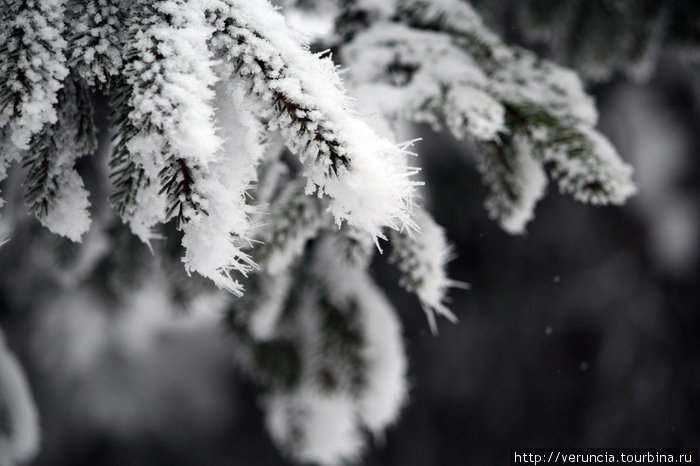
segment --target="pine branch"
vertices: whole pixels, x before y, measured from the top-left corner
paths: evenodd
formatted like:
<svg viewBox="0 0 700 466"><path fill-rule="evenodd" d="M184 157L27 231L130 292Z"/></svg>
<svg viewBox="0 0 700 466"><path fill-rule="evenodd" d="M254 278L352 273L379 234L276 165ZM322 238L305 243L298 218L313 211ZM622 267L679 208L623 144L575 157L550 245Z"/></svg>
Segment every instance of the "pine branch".
<svg viewBox="0 0 700 466"><path fill-rule="evenodd" d="M11 0L0 9L0 22L3 26L0 36L0 128L9 125L9 136L15 146L23 150L29 147L31 137L42 129L46 123L54 123L56 119L55 105L57 101L57 95L68 72L65 62L66 43L62 36L64 25L64 8L65 0Z"/></svg>
<svg viewBox="0 0 700 466"><path fill-rule="evenodd" d="M121 72L123 64L122 53L125 41L123 25L128 22L127 13L124 9L120 0L83 0L69 2L68 15L70 54L69 52L71 67L87 82L92 85L98 85L104 90L108 90L112 85L112 80Z"/></svg>
<svg viewBox="0 0 700 466"><path fill-rule="evenodd" d="M393 311L363 270L351 267L336 258L336 243L326 236L314 248L305 283L313 283L288 302L289 311L285 311L284 325L280 327L280 335L290 335L300 346L301 379L290 389L270 391L265 402L266 417L273 439L295 460L323 464L337 464L357 457L363 447L359 432L366 427L376 435L394 421L405 399L406 389L406 363L400 336L401 331Z"/></svg>
<svg viewBox="0 0 700 466"><path fill-rule="evenodd" d="M512 234L523 233L526 225L533 217L536 203L544 195L548 180L542 167L533 157L535 148L528 137L520 133L512 135L504 135L500 142L485 142L480 144L477 154L478 161L477 166L482 175L484 183L490 188L490 193L485 202L487 210L492 219L496 220L503 229Z"/></svg>
<svg viewBox="0 0 700 466"><path fill-rule="evenodd" d="M392 232L391 237L392 253L390 260L395 263L401 273L400 283L407 291L415 293L420 300L433 333L437 332L435 314L445 317L452 322L456 322L456 317L445 304L447 291L450 287L464 287L468 285L448 279L446 271L446 265L453 257L454 251L447 241L443 230L423 209L416 209L416 219L419 229L415 232Z"/></svg>
<svg viewBox="0 0 700 466"><path fill-rule="evenodd" d="M560 192L572 194L577 200L594 204L622 204L637 191L630 180L632 169L622 161L611 143L601 134L583 122L557 117L541 108L526 105L521 107L506 107L510 119L515 122L510 125L518 131L524 131L533 146L533 155L543 163L552 162L551 174L558 180Z"/></svg>
<svg viewBox="0 0 700 466"><path fill-rule="evenodd" d="M165 194L170 201L166 209L165 217L169 219L173 217L176 219L176 225L179 230L191 220L190 213L195 212L205 215L209 215L206 209L195 199L201 195L196 190L195 182L192 175L200 168L196 166L190 168L187 163L182 157L172 161L159 172L160 186L159 194Z"/></svg>
<svg viewBox="0 0 700 466"><path fill-rule="evenodd" d="M426 122L439 129L443 119L455 136L460 138L468 133L481 140L493 140L498 138L498 133L505 130L504 108L491 89L489 79L476 58L464 53L449 35L439 32L412 29L402 24L390 22L376 24L357 34L354 40L342 48L340 53L342 61L351 65L347 75L354 92L362 102L375 106L374 110L392 119L406 119L417 122Z"/></svg>
<svg viewBox="0 0 700 466"><path fill-rule="evenodd" d="M182 1L159 0L158 2L137 2L127 45L125 70L126 84L131 88L127 105L132 108L127 117L136 131L125 144L137 166L143 168L149 178L161 180L159 194L165 194L167 199L166 218L176 214L179 227L196 216L207 215L202 201L194 199L203 197L197 186L198 179L204 176L201 172L219 149L220 143L213 126L213 109L208 105L213 97L212 86L216 79L207 60L206 41L210 32L203 24L203 10L186 7ZM196 125L198 134L194 135L186 125ZM198 80L188 83L182 78L192 78Z"/></svg>
<svg viewBox="0 0 700 466"><path fill-rule="evenodd" d="M216 117L212 103L215 96L214 85L218 79L213 70L214 61L207 44L213 30L205 21L205 3L191 3L180 0L149 1L136 2L132 13L125 57L124 81L120 83L121 94L115 103L120 136L112 162L116 192L113 199L136 234L146 240L153 237L151 230L154 225L174 217L177 228L184 231L185 267L211 279L218 286L237 294L242 292L242 286L230 276L231 269L247 274L254 266L250 257L241 250L248 225L245 195L249 183L254 182L258 140L248 141L247 154L224 153L227 148L214 123ZM234 125L257 126L252 118L244 119L245 109L236 109ZM230 99L232 94L222 91L221 99Z"/></svg>
<svg viewBox="0 0 700 466"><path fill-rule="evenodd" d="M537 164L552 163L551 175L558 179L560 190L571 194L578 200L595 204L622 203L635 192L631 177L631 168L624 163L606 138L595 129L598 113L575 73L538 58L528 51L508 47L483 25L479 17L467 3L456 1L400 0L395 14L373 14L377 21L355 35L353 41L343 47L342 56L353 71L350 76L361 100L366 96L381 95L387 98L374 99L378 111L390 117L430 122L435 126L444 118L457 138L468 132L482 142L479 167L492 192L486 204L491 215L509 232L522 232L546 183ZM408 71L398 82L392 74L398 69ZM516 150L507 148L517 139ZM533 154L524 154L523 150L532 150Z"/></svg>
<svg viewBox="0 0 700 466"><path fill-rule="evenodd" d="M261 116L269 120L268 130L280 129L290 150L298 155L304 164L304 174L308 180L307 194L316 192L329 198L329 209L338 222L345 220L379 238L383 226L397 227L411 222L408 211L413 183L408 179L412 171L403 165L403 150L378 136L352 111L330 57L314 56L285 23L284 18L265 1L253 3L237 0L226 0L226 7L212 9L209 14L210 23L217 29L211 42L218 58L227 64L226 73L233 80L244 82L251 102L255 103ZM361 178L364 189L357 190Z"/></svg>
<svg viewBox="0 0 700 466"><path fill-rule="evenodd" d="M29 210L51 231L77 241L89 227L88 194L84 187L83 181L75 170L75 161L80 157L92 154L96 148L96 136L94 127L91 97L86 87L72 78L68 78L58 95L57 123L45 125L41 132L32 137L29 149L24 155L22 164L27 170L25 182L25 197Z"/></svg>
<svg viewBox="0 0 700 466"><path fill-rule="evenodd" d="M316 126L312 120L308 117L309 109L304 109L292 104L280 93L275 90L274 96L298 124L302 131L305 133L306 137L325 146L324 152L327 152L330 160L330 169L336 177L341 169L347 169L349 163L347 157L339 154L337 149L340 144L336 141L330 141L319 132L310 131L310 126ZM261 68L265 64L260 63Z"/></svg>
<svg viewBox="0 0 700 466"><path fill-rule="evenodd" d="M129 224L134 233L146 242L153 236L152 231L153 226L161 221L164 215L165 202L159 194L158 180L149 176L137 158L133 157L129 145L139 133L139 128L130 117L135 108L130 104L131 98L131 89L123 78L117 78L112 85L112 89L110 102L112 109L111 123L113 130L112 152L109 163L110 171L109 177L112 182L114 190L110 197L110 202L122 219Z"/></svg>

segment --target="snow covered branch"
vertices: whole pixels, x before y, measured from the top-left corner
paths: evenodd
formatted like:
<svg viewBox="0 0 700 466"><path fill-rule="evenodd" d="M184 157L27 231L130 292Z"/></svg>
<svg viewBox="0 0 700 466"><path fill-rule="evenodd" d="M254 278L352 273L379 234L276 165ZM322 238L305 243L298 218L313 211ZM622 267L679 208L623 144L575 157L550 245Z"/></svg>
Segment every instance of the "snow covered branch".
<svg viewBox="0 0 700 466"><path fill-rule="evenodd" d="M325 235L315 247L306 270L297 272L298 283L307 283L305 287L289 286L287 279L262 282L278 284L272 287L250 287L245 299L253 300L252 305L234 306L228 317L241 342L247 349L247 360L244 364L258 380L270 391L264 403L268 428L274 440L293 457L300 461L330 465L357 458L363 447L362 427L377 435L395 421L406 396L406 363L401 337L401 328L389 304L362 269L355 268L336 256L337 246L331 236ZM260 298L252 298L257 290Z"/></svg>
<svg viewBox="0 0 700 466"><path fill-rule="evenodd" d="M96 147L95 131L92 116L92 105L89 91L78 81L68 77L58 95L57 119L55 123L45 125L43 129L32 138L29 150L24 153L23 165L27 168L25 197L30 211L51 231L77 242L90 226L88 193L80 176L75 169L75 162L79 157L92 154Z"/></svg>
<svg viewBox="0 0 700 466"><path fill-rule="evenodd" d="M575 73L539 58L529 51L507 46L488 30L468 3L451 0L405 0L396 2L396 10L385 11L376 7L372 16L375 22L357 30L350 43L341 47L342 59L350 68L349 81L361 100L374 103L376 111L394 119L399 118L438 125L443 119L458 138L467 133L482 142L479 167L492 194L486 204L490 213L508 232L519 233L533 216L534 205L542 195L546 181L537 165L551 165L550 175L557 180L561 191L571 194L578 200L595 204L620 204L635 192L630 167L624 163L607 139L595 129L598 113ZM525 185L537 187L524 190Z"/></svg>
<svg viewBox="0 0 700 466"><path fill-rule="evenodd" d="M217 30L212 41L216 56L228 65L229 79L245 81L250 99L258 104L259 115L268 120L268 129L281 131L289 148L299 156L304 165L304 173L308 181L306 193L329 197L329 208L338 223L344 220L376 237L383 237L382 227L398 228L411 225L410 210L413 182L410 178L416 171L405 165L405 152L402 147L378 135L353 111L331 57L312 54L300 38L285 22L284 17L265 1L255 2L228 0L227 5L212 11L210 20Z"/></svg>
<svg viewBox="0 0 700 466"><path fill-rule="evenodd" d="M423 209L417 209L416 216L418 231L414 232L406 231L392 232L391 243L393 249L391 259L397 266L401 272L400 284L409 291L415 293L420 300L426 314L433 334L437 332L437 325L435 319L435 313L444 317L455 323L457 318L446 305L446 292L451 287L466 287L466 284L449 279L446 272L446 264L453 259L454 254L452 248L447 241L443 230Z"/></svg>
<svg viewBox="0 0 700 466"><path fill-rule="evenodd" d="M242 368L263 387L266 422L274 441L296 461L335 464L355 460L363 450L365 430L377 435L395 421L407 395L406 362L397 314L371 279L372 260L381 240L391 238L391 261L400 271L400 284L418 297L434 332L437 314L455 322L446 297L449 288L464 285L449 278L445 267L454 253L441 226L415 201L418 169L408 165L410 143L395 143L392 132L402 120L447 126L456 137L470 136L477 142L477 167L491 192L485 203L490 213L508 233L522 233L551 178L576 199L595 204L623 203L634 191L630 169L596 127L597 109L575 73L503 42L485 26L467 1L458 0L281 0L286 12L266 0L8 0L0 5L0 182L20 160L19 178L2 185L11 195L23 187L28 210L51 231L83 244L66 246L70 260L59 261L53 239L40 244L43 263L55 265L51 279L61 286L90 286L119 301L143 288L181 308L201 294L218 298ZM37 448L36 419L22 374L0 340L0 463L27 460ZM109 151L97 150L94 106L108 99L111 116L99 133L111 136ZM145 244L164 258L161 265L148 264ZM90 197L81 175L92 185L112 185ZM311 11L315 15L313 29L298 20ZM117 215L107 210L107 195ZM4 430L6 412L12 427Z"/></svg>

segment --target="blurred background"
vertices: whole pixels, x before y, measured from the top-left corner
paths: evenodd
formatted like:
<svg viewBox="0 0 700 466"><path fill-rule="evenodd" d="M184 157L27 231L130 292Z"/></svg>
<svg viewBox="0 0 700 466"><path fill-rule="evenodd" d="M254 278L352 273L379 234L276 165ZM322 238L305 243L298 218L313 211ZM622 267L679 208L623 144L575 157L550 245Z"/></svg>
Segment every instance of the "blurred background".
<svg viewBox="0 0 700 466"><path fill-rule="evenodd" d="M396 285L398 272L382 257L376 257L372 272L402 317L410 369L410 397L399 422L381 438L374 438L363 462L368 465L506 465L511 447L696 447L700 445L700 125L700 75L696 63L672 48L659 45L642 76L608 63L605 73L595 72L588 82L601 114L600 127L634 169L640 193L625 207L591 207L551 191L539 204L526 236L509 236L490 220L482 205L487 192L474 168L472 143L418 127L428 208L445 228L459 256L449 266L451 277L471 283L471 291L453 290L451 307L460 320L456 326L442 320L437 337L432 335L417 300ZM108 260L102 260L93 277L139 260L160 273L163 284L173 277L141 244L105 219L103 231L92 232L84 252L43 231L35 221L15 211L21 230L0 252L0 324L27 373L41 415L42 449L33 465L169 465L287 465L269 439L257 403L258 391L235 366L231 343L219 321L220 304L212 294L191 301L191 315L172 315L167 288L157 282L124 298L128 305L109 307L109 297L75 285L86 279L89 259L115 247ZM531 41L501 9L481 10L508 39L533 47L543 54L557 58L556 33ZM92 205L108 194L93 179ZM6 197L21 196L20 186L3 186ZM664 30L682 27L668 18ZM139 281L127 272L120 280ZM62 263L61 276L52 271ZM85 166L85 174L100 168Z"/></svg>

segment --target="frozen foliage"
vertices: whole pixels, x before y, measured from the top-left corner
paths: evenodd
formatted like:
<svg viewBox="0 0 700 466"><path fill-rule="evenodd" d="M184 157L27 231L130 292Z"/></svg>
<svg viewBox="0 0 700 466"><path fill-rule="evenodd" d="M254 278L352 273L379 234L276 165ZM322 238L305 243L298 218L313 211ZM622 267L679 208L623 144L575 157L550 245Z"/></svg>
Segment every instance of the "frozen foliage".
<svg viewBox="0 0 700 466"><path fill-rule="evenodd" d="M21 151L29 148L31 136L40 132L44 124L56 122L56 111L57 95L68 72L65 62L66 41L62 38L64 1L32 1L22 2L13 0L5 3L0 11L0 77L0 139L0 181L4 179L9 165L21 157Z"/></svg>
<svg viewBox="0 0 700 466"><path fill-rule="evenodd" d="M470 136L478 142L478 168L491 192L485 205L507 232L522 233L547 185L547 170L562 190L580 200L600 204L623 202L633 191L629 168L595 127L598 113L575 73L501 42L467 2L455 0L283 0L284 11L265 0L15 0L0 5L0 180L11 203L3 209L2 234L21 236L32 228L15 207L20 186L29 211L50 230L82 246L37 233L28 260L39 272L34 280L58 288L80 288L70 299L56 299L51 309L94 308L108 296L110 313L53 312L40 333L50 340L53 331L65 333L63 350L46 356L69 375L99 370L97 361L111 350L146 354L158 333L171 325L163 311L170 308L197 314L207 307L206 323L223 313L239 365L264 389L263 405L272 439L293 459L330 465L359 459L367 432L378 436L396 420L407 396L406 363L398 317L369 274L373 257L388 236L402 285L418 297L435 332L437 315L457 320L447 306L447 289L461 284L449 279L445 268L453 253L442 228L414 202L417 169L409 165L409 143L396 142L391 133L408 121L447 126L456 137ZM93 106L104 96L110 105L108 156L80 160L96 152ZM95 401L95 410L108 420L114 410Z"/></svg>
<svg viewBox="0 0 700 466"><path fill-rule="evenodd" d="M392 246L393 250L391 260L395 262L402 274L400 284L418 296L425 311L432 331L436 333L437 327L434 314L439 314L454 322L456 318L446 305L446 293L449 287L465 285L449 279L446 273L446 265L452 258L453 250L447 242L443 229L423 210L416 210L416 221L419 228L417 232L404 231L392 233Z"/></svg>
<svg viewBox="0 0 700 466"><path fill-rule="evenodd" d="M485 204L492 217L496 218L503 229L512 234L519 233L525 230L525 226L533 217L536 202L543 196L547 185L546 175L542 167L532 156L533 146L527 138L515 133L509 145L503 145L496 143L484 144L477 155L479 158L477 167L482 174L484 182L491 190Z"/></svg>
<svg viewBox="0 0 700 466"><path fill-rule="evenodd" d="M68 78L58 95L59 99L56 122L46 126L32 139L30 150L24 153L23 165L27 168L26 189L25 197L30 211L51 231L77 242L90 227L88 193L80 176L74 168L77 158L92 154L96 147L95 132L93 125L90 97L87 90L78 81Z"/></svg>
<svg viewBox="0 0 700 466"><path fill-rule="evenodd" d="M599 204L620 204L634 193L630 167L623 162L607 139L595 129L597 114L591 98L586 95L578 78L573 72L538 58L529 51L508 47L486 28L469 4L452 0L430 1L396 1L396 8L386 15L385 7L370 6L368 16L375 19L367 28L352 28L347 23L344 27L352 32L352 40L341 47L341 56L350 69L348 80L361 99L389 118L431 123L436 127L443 120L457 138L469 133L480 142L479 166L485 182L493 191L486 204L491 215L509 232L521 233L533 215L535 203L541 196L545 182L537 165L551 164L550 172L562 192L572 193L577 200ZM538 188L526 188L531 181Z"/></svg>
<svg viewBox="0 0 700 466"><path fill-rule="evenodd" d="M232 231L211 231L214 244L207 244L208 237L203 238L202 231L214 225L223 230L229 223L217 223L222 217L220 202L226 203L226 196L238 196L236 192L230 193L218 177L230 174L216 164L217 154L222 158L230 155L221 153L221 141L214 126L213 87L217 79L213 69L214 63L206 43L213 31L205 22L202 2L190 3L164 1L160 2L136 2L134 16L141 20L131 26L127 53L131 58L124 70L126 84L129 88L129 113L127 117L136 134L130 134L126 149L149 180L160 179L160 193L167 197L165 212L137 213L130 219L137 233L149 236L152 225L143 220L165 221L174 216L185 233L183 244L187 251L184 261L188 270L194 270L211 279L219 286L240 293L239 285L228 275L231 268L246 273L249 267L238 255L228 236ZM141 207L133 204L136 213ZM150 207L162 207L159 202Z"/></svg>
<svg viewBox="0 0 700 466"><path fill-rule="evenodd" d="M482 139L493 139L505 126L503 107L487 93L482 90L488 83L488 78L469 57L453 46L448 36L428 31L417 31L400 24L379 24L360 34L344 51L343 56L352 66L348 75L351 83L357 83L354 90L361 100L377 107L378 111L392 118L407 118L417 121L425 121L437 126L442 116L456 135L463 136L467 131Z"/></svg>
<svg viewBox="0 0 700 466"><path fill-rule="evenodd" d="M395 421L406 396L406 362L401 340L401 329L394 313L386 300L361 270L355 269L336 258L337 244L328 236L316 247L310 272L316 285L302 293L292 306L293 322L280 322L280 334L286 334L298 342L301 360L297 382L291 387L268 396L265 406L268 426L274 439L300 461L322 464L337 464L355 459L362 448L362 426L378 434Z"/></svg>
<svg viewBox="0 0 700 466"><path fill-rule="evenodd" d="M189 270L195 271L213 280L219 286L234 292L241 292L238 283L230 279L229 269L247 273L254 267L250 256L241 249L246 242L250 227L248 219L251 207L246 204L246 192L256 178L256 166L263 153L263 148L260 144L260 123L246 111L242 91L239 87L219 85L217 99L227 105L219 108L217 115L221 126L219 131L224 142L221 154L215 162L211 163L209 176L200 182L201 192L209 200L206 214L184 226L183 244L187 252L184 261Z"/></svg>
<svg viewBox="0 0 700 466"><path fill-rule="evenodd" d="M120 0L88 0L81 2L69 2L69 22L71 38L71 52L70 56L74 68L82 78L91 84L107 85L110 79L119 73L123 64L120 40L122 32L121 24L125 20L126 14L119 6Z"/></svg>
<svg viewBox="0 0 700 466"><path fill-rule="evenodd" d="M0 127L8 127L8 137L18 149L28 149L31 137L40 131L45 124L55 122L57 117L55 108L58 92L62 86L62 82L68 73L65 56L66 42L62 36L63 28L63 17L65 0L31 0L25 1L11 0L3 5L0 15L2 26L0 33L0 119Z"/></svg>
<svg viewBox="0 0 700 466"><path fill-rule="evenodd" d="M266 419L267 426L272 436L277 442L288 446L299 461L320 464L338 464L342 461L355 461L362 444L361 435L354 421L355 413L352 399L347 394L333 394L329 396L312 387L304 387L291 394L283 394L270 397L266 406L268 413Z"/></svg>
<svg viewBox="0 0 700 466"><path fill-rule="evenodd" d="M0 332L0 465L9 466L25 462L33 458L39 448L39 429L37 413L25 376L16 359L7 347L2 332Z"/></svg>
<svg viewBox="0 0 700 466"><path fill-rule="evenodd" d="M308 182L306 193L330 197L329 208L338 223L344 220L377 237L382 237L381 227L399 228L410 223L410 205L413 182L409 178L416 171L404 165L404 148L378 135L352 110L330 56L313 55L294 31L287 26L283 17L267 3L229 0L230 6L216 10L213 14L217 31L212 42L218 57L230 65L232 78L245 80L250 96L260 105L259 114L269 120L268 129L280 129L292 151L300 156Z"/></svg>

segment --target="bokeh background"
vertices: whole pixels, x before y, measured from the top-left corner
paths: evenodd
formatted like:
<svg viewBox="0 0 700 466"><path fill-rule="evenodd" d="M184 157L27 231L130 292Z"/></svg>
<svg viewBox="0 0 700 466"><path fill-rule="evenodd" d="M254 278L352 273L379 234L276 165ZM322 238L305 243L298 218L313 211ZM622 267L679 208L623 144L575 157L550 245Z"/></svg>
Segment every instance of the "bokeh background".
<svg viewBox="0 0 700 466"><path fill-rule="evenodd" d="M372 272L402 317L410 366L411 396L398 424L373 441L362 462L368 465L506 465L512 447L676 447L700 447L700 100L698 71L671 52L661 49L653 71L642 81L618 72L588 85L601 113L600 128L635 168L639 194L625 207L590 207L555 192L554 186L540 204L525 236L509 236L490 220L482 206L486 191L474 167L471 143L421 127L413 128L424 138L419 147L428 208L447 231L458 256L449 266L453 278L471 283L471 290L452 290L452 308L461 321L456 326L442 320L438 337L431 335L417 300L396 285L397 273L384 257L376 258ZM257 402L258 391L235 366L231 342L219 322L215 298L194 302L192 315L173 315L157 283L128 297L128 311L104 305L110 299L75 286L84 279L77 251L41 231L35 221L26 218L16 236L0 250L0 324L28 374L41 417L43 450L33 464L38 466L167 465L288 465L269 440ZM133 260L156 261L142 245L137 259L125 257L133 245L117 234L90 242L92 248L115 248L111 264ZM50 273L52 261L70 261L70 273L58 280ZM90 187L93 205L107 194L96 185ZM21 195L18 186L3 186L6 196ZM45 249L53 259L35 262ZM97 114L103 128L105 114Z"/></svg>

